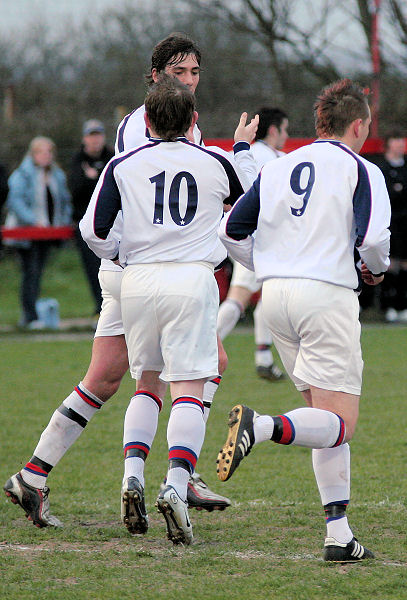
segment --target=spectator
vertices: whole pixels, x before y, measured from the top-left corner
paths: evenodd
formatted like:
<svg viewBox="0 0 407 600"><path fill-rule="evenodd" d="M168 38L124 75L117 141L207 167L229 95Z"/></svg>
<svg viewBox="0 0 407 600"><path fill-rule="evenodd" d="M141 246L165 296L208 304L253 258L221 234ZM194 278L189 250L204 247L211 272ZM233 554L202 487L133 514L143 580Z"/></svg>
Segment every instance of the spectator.
<svg viewBox="0 0 407 600"><path fill-rule="evenodd" d="M0 163L0 224L2 223L1 218L3 205L5 204L7 198L8 190L7 175L5 167ZM0 232L0 257L2 252L2 246L1 229Z"/></svg>
<svg viewBox="0 0 407 600"><path fill-rule="evenodd" d="M392 216L390 229L391 233L391 261L389 270L384 281L381 291L381 307L385 313L385 319L389 322L407 322L407 165L405 153L406 149L404 134L398 129L394 129L385 136L385 155L376 162L383 173L391 202Z"/></svg>
<svg viewBox="0 0 407 600"><path fill-rule="evenodd" d="M72 195L73 211L73 219L76 226L75 237L77 245L95 304L95 314L99 315L101 309L102 299L101 290L98 278L98 273L100 265L100 260L88 247L79 233L78 224L85 213L90 199L99 177L103 169L115 152L105 144L105 131L103 122L93 119L85 122L83 126L83 135L81 148L73 157L69 182Z"/></svg>
<svg viewBox="0 0 407 600"><path fill-rule="evenodd" d="M9 179L9 192L7 200L8 216L6 222L8 226L36 226L43 227L68 225L71 220L71 212L70 195L67 187L65 174L55 162L55 143L47 137L36 137L31 141L27 154L20 165L11 175ZM42 240L9 240L9 245L16 247L21 261L22 269L21 298L22 310L21 325L29 329L40 329L44 327L44 323L39 320L36 309L36 301L39 295L41 278L49 251L54 242Z"/></svg>

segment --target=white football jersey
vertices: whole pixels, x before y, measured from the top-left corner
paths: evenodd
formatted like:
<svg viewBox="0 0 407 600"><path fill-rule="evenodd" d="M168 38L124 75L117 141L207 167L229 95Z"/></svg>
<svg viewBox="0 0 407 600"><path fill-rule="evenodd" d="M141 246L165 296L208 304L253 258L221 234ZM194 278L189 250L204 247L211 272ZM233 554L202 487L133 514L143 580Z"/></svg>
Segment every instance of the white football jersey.
<svg viewBox="0 0 407 600"><path fill-rule="evenodd" d="M149 132L144 122L145 106L143 105L127 115L120 123L116 134L115 149L116 154L139 147L146 144L149 139ZM238 142L234 148L234 158L244 190L248 189L255 178L257 174L257 168L248 142ZM111 235L115 235L118 241L120 240L122 228L122 220L121 213L119 213ZM101 263L101 270L121 270L121 268L110 260L102 258ZM201 131L196 123L193 130L195 142L198 145L204 146ZM224 152L220 149L214 147L208 149L217 150L221 153Z"/></svg>
<svg viewBox="0 0 407 600"><path fill-rule="evenodd" d="M252 144L251 149L253 156L257 166L258 172L263 167L266 162L270 161L285 155L285 153L271 147L262 140L258 140Z"/></svg>
<svg viewBox="0 0 407 600"><path fill-rule="evenodd" d="M383 175L376 166L356 154L345 144L332 140L319 140L266 164L254 184L227 215L220 227L220 237L231 255L247 267L254 266L256 277L260 280L276 277L306 278L320 280L356 290L360 282L355 263L360 256L372 273L377 274L386 271L389 265L389 245L390 203ZM256 230L255 240L250 235Z"/></svg>
<svg viewBox="0 0 407 600"><path fill-rule="evenodd" d="M206 148L190 143L183 137L174 142L151 139L141 147L120 154L111 159L102 173L80 225L82 236L94 252L102 258L113 259L119 254L121 265L174 261L179 262L206 261L216 266L226 258L226 252L217 235L217 229L223 213L223 202L233 204L244 191L234 166L226 152ZM123 216L123 228L120 242L111 230L120 210Z"/></svg>
<svg viewBox="0 0 407 600"><path fill-rule="evenodd" d="M121 122L118 127L115 144L115 154L138 147L146 142L150 135L144 120L145 106L143 105L127 115ZM193 130L194 142L199 145L203 145L202 134L197 124L196 123Z"/></svg>

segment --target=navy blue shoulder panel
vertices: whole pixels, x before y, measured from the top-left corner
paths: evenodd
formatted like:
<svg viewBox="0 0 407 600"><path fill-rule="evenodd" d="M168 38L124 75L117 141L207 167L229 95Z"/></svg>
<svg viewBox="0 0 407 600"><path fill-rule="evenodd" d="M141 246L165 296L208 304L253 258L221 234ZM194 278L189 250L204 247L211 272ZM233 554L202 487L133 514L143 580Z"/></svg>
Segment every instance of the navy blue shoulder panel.
<svg viewBox="0 0 407 600"><path fill-rule="evenodd" d="M356 161L358 170L358 182L353 195L353 209L355 217L356 231L355 251L354 256L355 267L358 277L358 286L355 291L360 291L362 286L361 272L357 265L360 259L360 256L356 249L362 245L369 225L372 207L372 198L371 187L368 172L364 164L354 153L339 142L335 141L328 141L347 153ZM322 139L313 143L323 143Z"/></svg>
<svg viewBox="0 0 407 600"><path fill-rule="evenodd" d="M122 156L112 159L106 170L100 190L97 198L94 216L94 225L93 227L95 235L101 239L106 239L112 227L117 214L121 208L121 196L114 175L114 170L117 165L137 153L143 150L154 147L161 142L151 142L139 148L130 151Z"/></svg>
<svg viewBox="0 0 407 600"><path fill-rule="evenodd" d="M224 169L229 181L229 189L230 193L229 197L224 200L224 203L233 205L236 201L244 192L243 188L237 174L235 170L231 164L224 156L206 148L192 143L187 140L182 139L181 141L186 144L194 147L207 154L208 154L216 159L220 162Z"/></svg>
<svg viewBox="0 0 407 600"><path fill-rule="evenodd" d="M353 195L353 207L355 218L357 239L354 246L358 247L363 243L370 221L372 206L372 195L370 182L368 172L365 165L363 163L353 152L338 142L329 142L338 147L350 155L357 162L358 172L358 182Z"/></svg>
<svg viewBox="0 0 407 600"><path fill-rule="evenodd" d="M125 117L121 126L119 129L117 139L118 148L119 152L125 151L124 150L124 131L126 127L127 123L130 118L138 109L135 109Z"/></svg>

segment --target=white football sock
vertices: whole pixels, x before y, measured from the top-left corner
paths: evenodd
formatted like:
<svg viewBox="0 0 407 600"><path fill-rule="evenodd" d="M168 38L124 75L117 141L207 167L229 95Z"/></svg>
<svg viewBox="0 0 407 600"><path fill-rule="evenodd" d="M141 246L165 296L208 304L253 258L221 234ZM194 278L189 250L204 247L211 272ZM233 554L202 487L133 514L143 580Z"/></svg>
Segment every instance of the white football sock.
<svg viewBox="0 0 407 600"><path fill-rule="evenodd" d="M348 442L342 445L334 448L313 449L312 454L312 462L317 484L321 497L321 501L324 506L333 503L338 503L349 502L350 496L350 448ZM327 537L332 537L341 543L349 543L353 537L346 515L338 519L327 520Z"/></svg>
<svg viewBox="0 0 407 600"><path fill-rule="evenodd" d="M302 407L279 416L283 421L284 435L285 441L273 440L280 443L284 443L311 448L324 448L331 447L343 440L344 436L344 427L343 422L335 413L325 410L308 407ZM276 435L276 428L273 437Z"/></svg>
<svg viewBox="0 0 407 600"><path fill-rule="evenodd" d="M136 476L143 488L145 486L144 471L145 462L142 458L133 456L134 457L129 457L125 459L124 466L124 475L123 480L124 480L132 476Z"/></svg>
<svg viewBox="0 0 407 600"><path fill-rule="evenodd" d="M187 490L187 485L190 473L193 472L203 444L205 433L205 424L203 416L203 405L200 399L190 396L183 396L174 400L167 428L167 437L169 452L169 461L180 459L189 464L190 470L182 469L187 474L182 477L182 482L176 472L172 478L172 468L169 468L167 474L167 484L173 486L181 498L185 501Z"/></svg>
<svg viewBox="0 0 407 600"><path fill-rule="evenodd" d="M172 486L176 491L180 497L185 503L187 494L187 487L190 476L190 472L181 467L176 467L168 470L167 479L166 484Z"/></svg>
<svg viewBox="0 0 407 600"><path fill-rule="evenodd" d="M255 363L256 367L270 367L273 363L273 356L271 351L269 348L262 350L258 350L260 349L256 348L255 353Z"/></svg>
<svg viewBox="0 0 407 600"><path fill-rule="evenodd" d="M258 415L255 412L254 425L254 430L255 444L265 441L270 441L274 430L274 421L272 417L267 415Z"/></svg>
<svg viewBox="0 0 407 600"><path fill-rule="evenodd" d="M217 332L221 340L222 340L233 330L240 318L242 311L242 307L238 302L234 300L227 299L219 306L217 325Z"/></svg>
<svg viewBox="0 0 407 600"><path fill-rule="evenodd" d="M161 399L154 395L143 391L138 391L131 399L125 415L124 423L123 444L125 455L125 463L124 478L132 476L136 476L144 487L144 463L153 442L157 429L159 413L161 409L162 403ZM132 456L132 450L145 452L145 456Z"/></svg>
<svg viewBox="0 0 407 600"><path fill-rule="evenodd" d="M216 378L208 381L204 384L203 393L204 415L204 420L206 424L209 417L210 411L214 396L218 389L222 378L220 375Z"/></svg>
<svg viewBox="0 0 407 600"><path fill-rule="evenodd" d="M68 397L64 400L62 404L53 414L34 451L34 456L54 467L83 432L85 426L95 413L103 406L103 402L83 386L81 382ZM20 472L25 482L34 487L42 489L46 484L46 477L39 475L25 468Z"/></svg>
<svg viewBox="0 0 407 600"><path fill-rule="evenodd" d="M272 337L271 332L264 318L264 316L262 304L262 300L260 299L257 304L253 314L254 322L254 329L255 345L266 345L270 346L272 343Z"/></svg>

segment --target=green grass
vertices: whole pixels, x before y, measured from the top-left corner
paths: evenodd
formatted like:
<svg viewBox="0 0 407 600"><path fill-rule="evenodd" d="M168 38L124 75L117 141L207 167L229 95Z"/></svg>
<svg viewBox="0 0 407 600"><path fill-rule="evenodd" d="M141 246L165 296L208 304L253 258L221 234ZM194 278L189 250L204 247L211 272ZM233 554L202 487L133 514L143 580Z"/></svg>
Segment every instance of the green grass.
<svg viewBox="0 0 407 600"><path fill-rule="evenodd" d="M215 400L198 469L211 488L232 498L232 506L224 512L211 513L191 511L195 543L189 548L175 548L166 540L164 520L154 509L154 503L166 466L166 425L170 402L165 402L156 439L146 465L146 501L150 516L150 528L146 536L129 536L119 519L119 502L122 473L122 420L134 384L127 375L118 393L89 424L84 433L49 476L52 511L65 522L62 530L36 529L8 499L0 497L0 597L11 600L25 598L58 600L62 599L175 598L253 600L277 597L281 600L404 599L407 582L406 505L406 425L407 372L405 366L407 327L364 327L363 342L365 365L364 387L358 428L352 444L352 491L348 517L358 539L377 553L377 560L362 564L338 566L324 563L321 558L325 525L312 470L309 450L266 443L256 446L228 483L218 482L215 471L216 454L225 438L227 413L236 402L242 402L271 415L296 407L301 398L289 382L271 384L256 377L252 363L253 337L239 330L225 341L230 363ZM2 386L0 483L23 466L32 454L38 439L51 414L82 376L89 362L91 339L72 341L44 341L38 336L1 337L0 379Z"/></svg>
<svg viewBox="0 0 407 600"><path fill-rule="evenodd" d="M91 317L94 310L94 306L78 252L73 242L69 240L63 247L52 249L43 274L40 297L54 297L59 301L61 318L66 319L70 318ZM11 250L6 250L3 257L0 261L1 282L0 287L0 325L16 325L20 317L19 291L20 287L21 272L18 254Z"/></svg>

